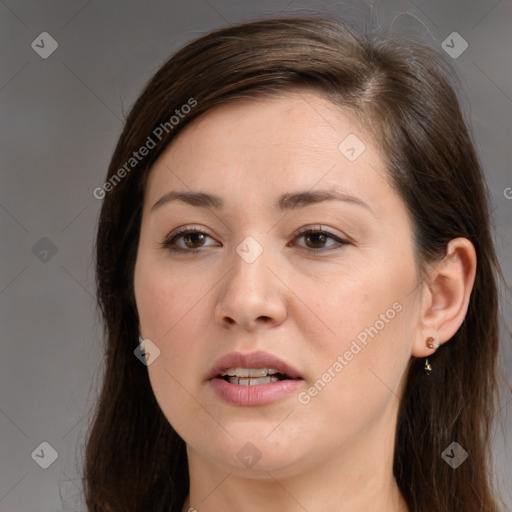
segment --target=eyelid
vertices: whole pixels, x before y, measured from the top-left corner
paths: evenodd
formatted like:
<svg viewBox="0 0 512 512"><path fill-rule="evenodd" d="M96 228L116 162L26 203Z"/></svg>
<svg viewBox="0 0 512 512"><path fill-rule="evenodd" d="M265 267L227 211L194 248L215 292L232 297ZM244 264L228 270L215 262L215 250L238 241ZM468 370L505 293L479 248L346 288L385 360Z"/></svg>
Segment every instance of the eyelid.
<svg viewBox="0 0 512 512"><path fill-rule="evenodd" d="M320 224L309 226L299 228L295 231L294 236L306 234L310 232L321 232L326 234L342 242L349 243L354 243L351 237L345 234L337 234L330 230L330 228Z"/></svg>

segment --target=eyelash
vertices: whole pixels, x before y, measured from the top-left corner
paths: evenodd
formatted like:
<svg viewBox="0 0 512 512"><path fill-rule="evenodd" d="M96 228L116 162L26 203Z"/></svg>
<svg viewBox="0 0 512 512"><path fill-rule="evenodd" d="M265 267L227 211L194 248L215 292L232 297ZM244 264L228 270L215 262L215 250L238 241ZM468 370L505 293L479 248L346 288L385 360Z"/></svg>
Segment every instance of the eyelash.
<svg viewBox="0 0 512 512"><path fill-rule="evenodd" d="M172 253L195 253L200 251L204 248L185 249L174 246L175 242L180 238L188 234L202 234L211 238L208 234L198 229L188 228L183 228L168 237L160 244L162 248ZM320 234L325 235L340 244L339 249L351 243L347 240L342 239L330 232L320 229L305 228L298 230L295 234L295 239L310 234ZM332 248L317 249L300 246L301 247L310 251L310 252L317 253L333 250Z"/></svg>

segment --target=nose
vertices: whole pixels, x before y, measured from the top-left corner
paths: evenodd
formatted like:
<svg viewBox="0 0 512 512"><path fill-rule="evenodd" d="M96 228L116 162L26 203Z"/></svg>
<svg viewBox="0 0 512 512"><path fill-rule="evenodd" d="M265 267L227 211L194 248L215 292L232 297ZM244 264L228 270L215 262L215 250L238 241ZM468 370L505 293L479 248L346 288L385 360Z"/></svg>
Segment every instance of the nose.
<svg viewBox="0 0 512 512"><path fill-rule="evenodd" d="M287 312L286 307L286 287L277 276L277 272L266 265L265 251L256 260L249 263L236 253L231 260L231 269L226 275L219 293L215 311L216 321L226 328L232 325L236 324L248 331L252 331L263 326L270 328L279 325L285 320Z"/></svg>

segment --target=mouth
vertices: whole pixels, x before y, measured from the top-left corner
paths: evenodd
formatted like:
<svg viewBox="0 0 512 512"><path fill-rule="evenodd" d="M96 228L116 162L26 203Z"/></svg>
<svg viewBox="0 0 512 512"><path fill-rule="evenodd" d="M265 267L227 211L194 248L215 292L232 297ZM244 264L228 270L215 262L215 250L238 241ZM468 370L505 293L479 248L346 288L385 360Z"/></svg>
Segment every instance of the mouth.
<svg viewBox="0 0 512 512"><path fill-rule="evenodd" d="M230 368L220 373L216 378L219 378L231 384L247 386L253 386L267 384L280 381L293 379L291 377L278 371L277 369L271 368L242 368Z"/></svg>
<svg viewBox="0 0 512 512"><path fill-rule="evenodd" d="M241 385L256 385L285 380L302 378L298 371L289 364L270 353L260 351L250 353L234 352L227 354L216 361L207 375L207 379L219 378L231 383Z"/></svg>
<svg viewBox="0 0 512 512"><path fill-rule="evenodd" d="M266 406L291 396L304 385L304 379L295 368L272 354L261 352L246 353L234 352L219 359L210 370L207 379L216 395L224 402L233 406Z"/></svg>

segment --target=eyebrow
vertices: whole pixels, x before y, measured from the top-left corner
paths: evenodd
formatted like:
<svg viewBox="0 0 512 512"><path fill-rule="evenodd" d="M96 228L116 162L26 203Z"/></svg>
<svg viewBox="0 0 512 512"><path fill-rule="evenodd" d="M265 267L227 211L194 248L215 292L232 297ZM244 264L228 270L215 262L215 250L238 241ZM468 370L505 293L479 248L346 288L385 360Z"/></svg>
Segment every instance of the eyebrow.
<svg viewBox="0 0 512 512"><path fill-rule="evenodd" d="M334 200L346 202L361 206L371 212L372 210L368 204L359 198L343 193L330 190L319 190L315 191L305 191L285 194L281 195L273 206L276 209L282 211L297 209L328 200ZM195 191L180 192L178 191L170 191L157 200L150 210L153 211L164 204L177 200L193 206L205 208L210 208L218 210L223 208L225 204L224 200L219 196L203 192Z"/></svg>

